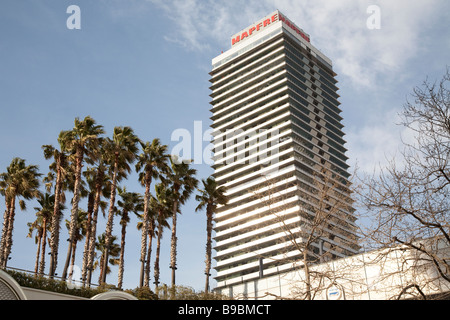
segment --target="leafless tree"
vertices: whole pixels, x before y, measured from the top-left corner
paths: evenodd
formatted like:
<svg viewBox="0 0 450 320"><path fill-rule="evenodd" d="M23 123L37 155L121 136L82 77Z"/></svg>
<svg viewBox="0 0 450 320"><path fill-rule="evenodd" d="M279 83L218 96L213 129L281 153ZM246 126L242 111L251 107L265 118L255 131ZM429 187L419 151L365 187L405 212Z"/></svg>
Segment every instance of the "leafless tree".
<svg viewBox="0 0 450 320"><path fill-rule="evenodd" d="M253 193L276 219L284 235L279 241L285 244L283 259L261 256L266 259L275 259L282 263L291 263L294 269L301 270L302 278L301 282L294 285L290 298L311 300L326 289L326 285L335 280L337 273L331 267L318 269L311 267L331 260L340 256L345 256L349 254L339 244L345 242L337 235L344 235L348 238L353 238L355 229L350 188L350 183L339 177L326 166L322 166L307 177L299 178L295 176L294 180L287 184L277 180L268 180L256 188ZM294 194L300 199L300 208L297 212L297 220L285 213L292 207L292 202L287 200L293 195L281 192L288 189L295 188ZM275 297L279 300L287 297ZM285 176L280 180L286 180ZM349 242L344 245L351 245Z"/></svg>
<svg viewBox="0 0 450 320"><path fill-rule="evenodd" d="M449 83L450 79L449 67L440 82L425 80L422 86L414 88L411 99L406 102L401 113L401 124L410 130L414 135L413 142L403 141L404 148L399 159L392 160L379 173L368 176L359 176L359 181L363 187L358 194L362 210L370 219L363 219L370 222L363 231L369 247L398 248L400 244L402 249L412 250L414 256L424 264L433 265L438 276L450 283L450 254L448 250L450 246L450 93ZM421 283L407 285L398 296L402 296L408 289L415 288L422 296Z"/></svg>

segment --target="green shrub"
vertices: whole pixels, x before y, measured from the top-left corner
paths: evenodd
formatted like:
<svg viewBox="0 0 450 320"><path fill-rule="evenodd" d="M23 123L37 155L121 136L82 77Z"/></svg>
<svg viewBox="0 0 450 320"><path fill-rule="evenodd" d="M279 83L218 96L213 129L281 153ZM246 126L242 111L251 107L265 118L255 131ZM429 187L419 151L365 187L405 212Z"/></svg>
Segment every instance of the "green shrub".
<svg viewBox="0 0 450 320"><path fill-rule="evenodd" d="M133 290L126 290L124 291L134 296L140 300L158 300L158 296L154 293L147 287L144 287L140 288L136 288Z"/></svg>
<svg viewBox="0 0 450 320"><path fill-rule="evenodd" d="M230 298L224 295L219 294L215 293L196 292L193 288L185 286L178 286L175 286L174 300L229 300ZM160 300L167 300L171 299L171 295L173 294L173 288L164 284L157 288L157 293Z"/></svg>
<svg viewBox="0 0 450 320"><path fill-rule="evenodd" d="M6 271L20 286L54 292L76 296L87 298L90 298L100 293L105 292L112 288L108 286L100 286L96 288L80 287L73 287L75 288L68 287L67 282L59 280L51 279L46 278L42 276L32 276L28 274L11 270Z"/></svg>
<svg viewBox="0 0 450 320"><path fill-rule="evenodd" d="M21 272L10 270L5 270L9 275L13 277L20 286L65 294L87 298L91 298L98 294L112 290L119 290L113 285L104 284L94 288L82 287L76 287L72 288L68 286L66 281L51 279L40 276L36 276ZM175 300L228 300L229 298L223 295L213 293L195 292L194 288L183 286L175 286ZM148 287L136 288L132 290L123 290L126 292L136 297L140 300L169 300L171 296L171 292L172 288L165 285L163 285L157 288L157 293L152 292Z"/></svg>

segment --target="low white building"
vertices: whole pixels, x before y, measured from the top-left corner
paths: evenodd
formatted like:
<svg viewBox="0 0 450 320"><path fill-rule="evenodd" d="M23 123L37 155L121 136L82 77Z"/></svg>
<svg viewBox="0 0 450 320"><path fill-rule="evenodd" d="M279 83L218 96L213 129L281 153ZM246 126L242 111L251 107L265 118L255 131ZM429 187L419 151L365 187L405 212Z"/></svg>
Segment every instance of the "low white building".
<svg viewBox="0 0 450 320"><path fill-rule="evenodd" d="M450 282L446 280L440 275L436 266L428 256L405 246L398 247L368 252L309 267L310 281L310 288L308 292L305 269L300 266L294 271L283 272L267 277L259 277L255 275L254 279L246 279L241 282L235 280L233 283L227 283L225 288L217 290L221 293L237 299L305 299L309 291L313 300L383 300L421 298L425 295L428 299L450 297ZM446 259L447 263L442 264L441 268L446 276L450 276L449 264L450 258L450 247L443 241L435 241L427 240L419 243L428 247L433 246L433 253L441 259Z"/></svg>

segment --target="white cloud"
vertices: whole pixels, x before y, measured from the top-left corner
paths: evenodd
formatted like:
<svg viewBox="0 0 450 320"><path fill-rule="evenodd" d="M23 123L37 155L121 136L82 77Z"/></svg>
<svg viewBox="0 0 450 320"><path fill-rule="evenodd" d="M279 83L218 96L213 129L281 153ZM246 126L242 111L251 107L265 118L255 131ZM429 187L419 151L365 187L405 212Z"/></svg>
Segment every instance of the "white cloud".
<svg viewBox="0 0 450 320"><path fill-rule="evenodd" d="M347 155L350 159L348 164L353 168L358 167L359 171L370 173L377 171L381 168L387 166L389 162L394 161L399 168L401 168L405 144L414 144L416 140L415 136L415 132L406 127L401 125L400 110L392 110L389 112L383 113L378 116L372 116L369 123L359 126L355 126L350 130L346 136L347 145L346 146L348 150Z"/></svg>
<svg viewBox="0 0 450 320"><path fill-rule="evenodd" d="M298 2L285 0L279 2L282 6L280 10L287 9L292 20L304 23L304 29L311 34L312 43L331 57L339 75L349 78L355 86L369 88L376 88L381 78L384 83L388 79L394 79L410 59L419 53L421 45L420 39L427 34L423 27L433 22L433 14L439 11L438 1L417 1L395 0L364 1L342 0L338 1L320 0ZM371 15L367 11L368 5L376 4L380 8L381 28L372 30L367 28L367 21Z"/></svg>
<svg viewBox="0 0 450 320"><path fill-rule="evenodd" d="M357 166L362 172L370 172L380 166L384 166L390 160L391 160L398 155L399 138L398 131L393 129L393 125L386 125L382 126L378 124L365 126L354 132L351 132L346 136L347 140L348 155L351 159L349 165L353 167Z"/></svg>
<svg viewBox="0 0 450 320"><path fill-rule="evenodd" d="M402 107L397 103L410 92L402 92L406 88L400 85L406 77L411 76L411 62L415 58L420 57L427 49L422 39L429 36L429 29L436 23L435 18L447 5L446 0L411 1L399 0L249 0L245 2L234 0L221 1L207 0L172 1L156 0L147 0L162 9L174 24L174 29L165 35L166 40L179 44L188 50L227 50L230 46L230 36L277 9L282 12L310 35L312 44L328 56L332 60L347 101L345 110L357 110L359 116L358 121L346 129L350 161L352 166L356 160L360 169L372 171L376 165L386 164L387 160L399 154L401 146L401 135L408 135L402 126L396 126L397 114L392 108ZM380 29L371 30L367 26L367 21L371 14L366 11L370 5L377 5L380 10ZM363 107L369 110L364 113L359 110ZM358 106L356 101L362 101L363 105ZM355 92L358 99L351 98ZM436 35L443 39L443 35Z"/></svg>
<svg viewBox="0 0 450 320"><path fill-rule="evenodd" d="M163 10L175 26L164 38L168 41L177 43L186 49L199 51L212 49L210 44L222 45L225 51L230 39L231 35L247 25L250 21L255 20L262 14L266 15L265 10L252 10L247 6L243 6L243 2L229 1L199 0L174 0L170 1L158 0L147 0Z"/></svg>
<svg viewBox="0 0 450 320"><path fill-rule="evenodd" d="M288 0L249 0L245 2L234 0L221 1L207 0L147 0L163 10L176 26L164 36L167 41L177 43L188 50L212 50L211 44L225 49L229 48L230 36L276 9L281 11L311 35L312 43L325 53L331 57L339 74L350 79L357 87L375 88L381 77L385 81L388 74L392 80L410 58L414 57L420 49L420 39L424 34L424 25L428 22L433 22L433 14L439 11L439 0L418 1L398 0L357 1L353 0L306 0L302 1ZM367 8L374 3L380 8L381 18L381 30L371 30L367 29L367 19L371 16L367 12Z"/></svg>

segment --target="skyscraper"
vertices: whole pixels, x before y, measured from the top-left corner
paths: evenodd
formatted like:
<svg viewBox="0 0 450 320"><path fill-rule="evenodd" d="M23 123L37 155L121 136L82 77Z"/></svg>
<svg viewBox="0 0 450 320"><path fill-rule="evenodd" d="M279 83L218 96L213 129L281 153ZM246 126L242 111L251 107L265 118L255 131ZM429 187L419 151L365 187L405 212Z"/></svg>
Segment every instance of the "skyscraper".
<svg viewBox="0 0 450 320"><path fill-rule="evenodd" d="M215 253L218 289L283 272L289 272L307 263L317 263L358 253L356 228L349 188L349 177L343 128L336 76L330 60L310 43L310 36L277 10L231 37L231 48L212 60L211 85L215 179L218 183L227 187L228 204L218 208L215 218Z"/></svg>

